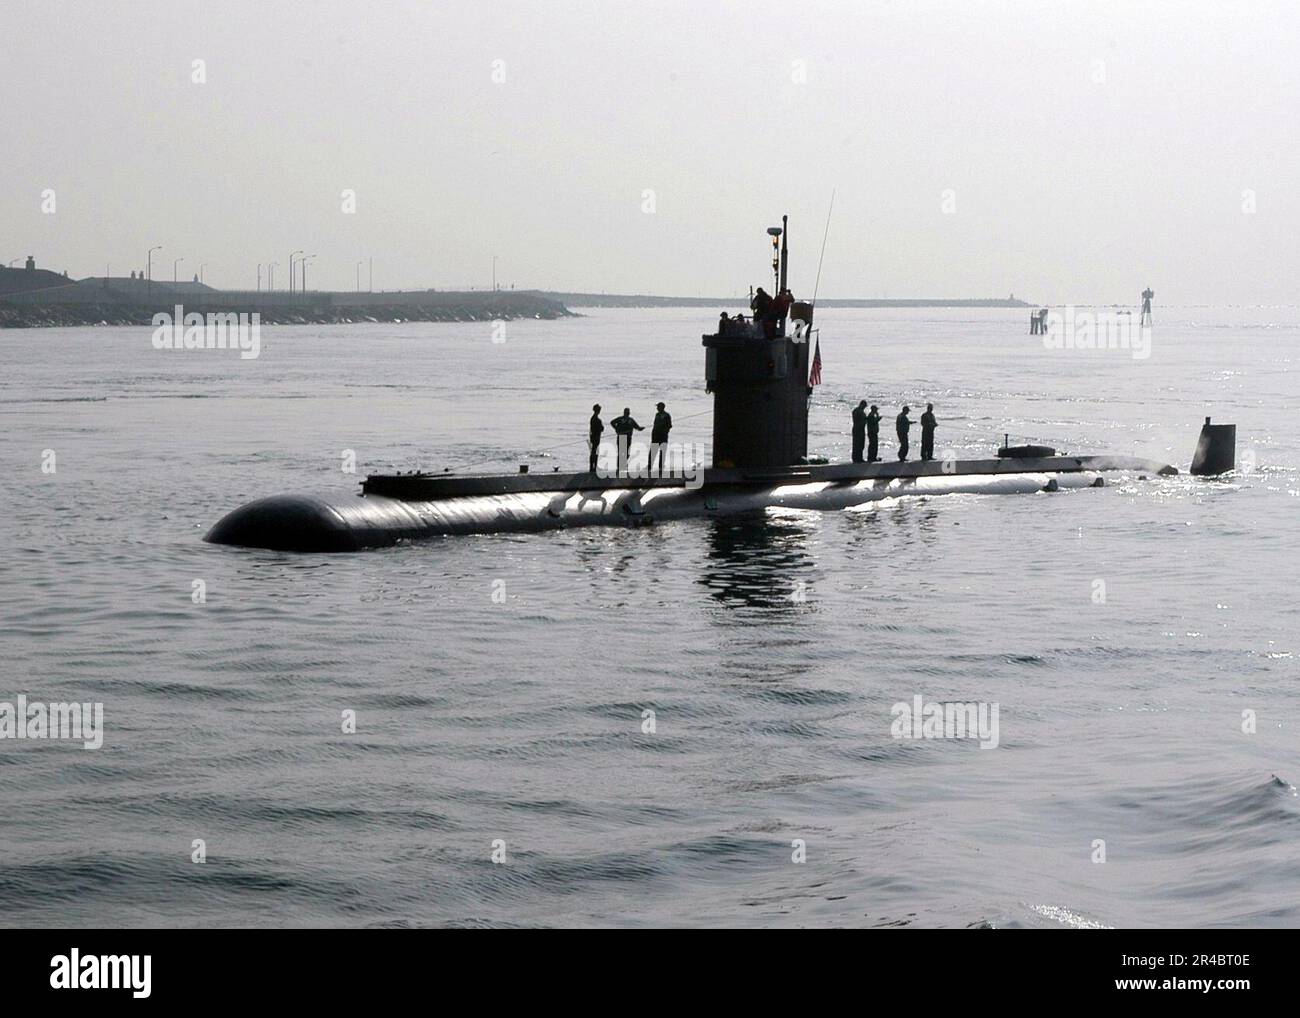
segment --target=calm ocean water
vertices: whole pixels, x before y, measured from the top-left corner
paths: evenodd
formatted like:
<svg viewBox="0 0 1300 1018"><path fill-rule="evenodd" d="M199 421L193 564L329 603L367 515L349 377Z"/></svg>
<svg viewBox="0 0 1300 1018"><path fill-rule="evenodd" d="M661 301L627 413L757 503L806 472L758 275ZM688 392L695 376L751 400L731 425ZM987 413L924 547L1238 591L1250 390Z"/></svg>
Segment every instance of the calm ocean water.
<svg viewBox="0 0 1300 1018"><path fill-rule="evenodd" d="M1300 923L1300 618L1295 597L1300 531L1300 308L1159 308L1150 359L1123 352L1045 351L1020 311L826 310L821 319L825 383L814 398L812 449L845 458L850 407L865 396L891 414L934 400L941 448L987 455L1003 432L1073 451L1121 451L1187 466L1203 416L1238 424L1238 462L1255 466L1231 480L1162 479L1054 495L907 499L858 511L439 541L349 556L302 556L207 546L199 538L225 512L254 497L297 490L346 491L368 470L454 465L580 467L590 403L648 418L665 399L684 443L710 437L700 335L716 316L706 310L603 310L564 322L513 322L497 344L487 323L264 328L262 356L153 350L148 328L0 331L1 700L102 701L105 745L0 740L0 925L191 925L1294 926ZM999 703L1001 744L891 738L891 705L914 698ZM356 452L358 475L341 471L345 449Z"/></svg>

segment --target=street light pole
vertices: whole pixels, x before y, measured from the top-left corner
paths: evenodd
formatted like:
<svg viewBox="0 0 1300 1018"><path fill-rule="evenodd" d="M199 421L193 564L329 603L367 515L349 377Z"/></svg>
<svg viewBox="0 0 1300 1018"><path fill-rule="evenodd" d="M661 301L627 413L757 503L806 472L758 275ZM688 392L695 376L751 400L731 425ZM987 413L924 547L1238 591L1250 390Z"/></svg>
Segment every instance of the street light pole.
<svg viewBox="0 0 1300 1018"><path fill-rule="evenodd" d="M360 294L360 269L363 263L361 260L356 263L356 292Z"/></svg>
<svg viewBox="0 0 1300 1018"><path fill-rule="evenodd" d="M162 249L162 245L157 245L149 249L147 256L147 272L146 276L147 282L146 288L147 292L147 297L151 297L152 287L152 267L151 258L153 251Z"/></svg>
<svg viewBox="0 0 1300 1018"><path fill-rule="evenodd" d="M273 292L274 288L274 269L279 263L272 262L268 267L268 292Z"/></svg>
<svg viewBox="0 0 1300 1018"><path fill-rule="evenodd" d="M257 267L257 292L261 292L262 268L262 264L258 262Z"/></svg>
<svg viewBox="0 0 1300 1018"><path fill-rule="evenodd" d="M294 287L294 274L293 265L295 256L304 253L300 250L292 252L289 258L289 272L290 274L288 292L292 294Z"/></svg>
<svg viewBox="0 0 1300 1018"><path fill-rule="evenodd" d="M177 267L180 262L184 261L184 257L179 257L174 259L173 272L173 280L174 286L177 282Z"/></svg>
<svg viewBox="0 0 1300 1018"><path fill-rule="evenodd" d="M316 258L316 254L307 255L300 259L301 275L301 293L305 296L307 291L306 282L306 267L308 260Z"/></svg>
<svg viewBox="0 0 1300 1018"><path fill-rule="evenodd" d="M199 276L199 282L202 283L204 282L204 271L207 263L201 263L200 267Z"/></svg>
<svg viewBox="0 0 1300 1018"><path fill-rule="evenodd" d="M494 293L497 289L497 262L498 256L493 254L492 265L492 287Z"/></svg>

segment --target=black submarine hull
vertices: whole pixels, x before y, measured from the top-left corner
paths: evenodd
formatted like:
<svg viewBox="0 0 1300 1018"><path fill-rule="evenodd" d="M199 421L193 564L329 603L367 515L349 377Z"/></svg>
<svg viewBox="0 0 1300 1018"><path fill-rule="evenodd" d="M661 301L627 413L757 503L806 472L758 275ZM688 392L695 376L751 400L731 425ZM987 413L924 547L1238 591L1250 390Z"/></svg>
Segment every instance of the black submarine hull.
<svg viewBox="0 0 1300 1018"><path fill-rule="evenodd" d="M735 514L771 508L845 510L889 498L963 493L1010 494L1104 485L1104 472L1175 475L1176 468L1158 462L1122 456L1054 456L1041 458L818 465L759 471L707 469L697 479L603 479L589 473L537 475L371 475L359 495L281 495L254 501L224 516L204 538L211 543L297 552L349 552L448 535L535 532L578 526L640 526L659 521Z"/></svg>

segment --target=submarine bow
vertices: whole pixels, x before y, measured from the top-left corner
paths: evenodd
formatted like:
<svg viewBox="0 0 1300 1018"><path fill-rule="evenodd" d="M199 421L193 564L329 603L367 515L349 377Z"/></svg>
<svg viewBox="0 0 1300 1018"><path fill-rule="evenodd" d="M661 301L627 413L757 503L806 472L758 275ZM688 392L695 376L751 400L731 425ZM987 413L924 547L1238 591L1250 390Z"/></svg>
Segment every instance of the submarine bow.
<svg viewBox="0 0 1300 1018"><path fill-rule="evenodd" d="M211 543L300 552L346 552L395 544L403 538L418 535L422 529L419 517L407 504L392 499L366 498L356 495L323 496L288 494L259 499L232 511L215 524L204 539Z"/></svg>

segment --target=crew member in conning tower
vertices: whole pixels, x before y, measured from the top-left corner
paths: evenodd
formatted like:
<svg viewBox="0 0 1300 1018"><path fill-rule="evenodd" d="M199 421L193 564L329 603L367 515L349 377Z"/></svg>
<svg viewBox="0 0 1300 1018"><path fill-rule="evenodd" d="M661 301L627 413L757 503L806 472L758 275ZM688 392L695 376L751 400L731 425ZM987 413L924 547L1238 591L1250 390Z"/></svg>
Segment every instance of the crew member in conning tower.
<svg viewBox="0 0 1300 1018"><path fill-rule="evenodd" d="M799 336L793 338L767 289L757 290L752 304L756 319L752 328L737 328L731 323L702 338L706 353L705 374L706 390L714 395L712 450L714 468L753 471L782 469L807 462L807 425L809 394L810 343L807 335L813 320L813 304L794 301L788 282L788 220L783 216L781 225L766 230L773 243L773 289L780 297L780 313L805 324Z"/></svg>
<svg viewBox="0 0 1300 1018"><path fill-rule="evenodd" d="M751 300L750 305L756 322L763 331L763 334L769 338L775 334L774 302L772 297L760 286Z"/></svg>
<svg viewBox="0 0 1300 1018"><path fill-rule="evenodd" d="M785 331L781 325L786 319L794 300L793 296L790 290L787 288L781 290L773 302L774 319L778 324L780 331Z"/></svg>

